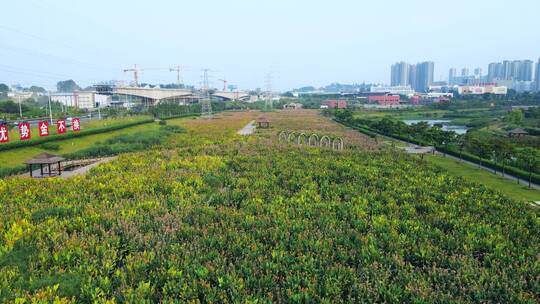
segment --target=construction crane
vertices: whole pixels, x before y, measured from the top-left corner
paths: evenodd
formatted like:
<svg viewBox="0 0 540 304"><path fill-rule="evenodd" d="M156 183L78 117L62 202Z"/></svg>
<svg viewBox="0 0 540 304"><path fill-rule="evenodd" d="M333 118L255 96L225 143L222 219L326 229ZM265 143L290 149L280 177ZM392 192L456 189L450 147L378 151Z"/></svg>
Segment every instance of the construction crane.
<svg viewBox="0 0 540 304"><path fill-rule="evenodd" d="M127 72L133 72L134 83L135 87L139 87L139 78L138 76L140 69L138 69L136 64L135 63L134 68L131 68L125 69L122 71Z"/></svg>
<svg viewBox="0 0 540 304"><path fill-rule="evenodd" d="M223 87L223 92L227 92L227 82L228 84L227 80L221 79L219 79L217 80L223 82L224 86Z"/></svg>
<svg viewBox="0 0 540 304"><path fill-rule="evenodd" d="M133 82L136 88L140 86L139 81L139 73L143 71L152 70L165 70L165 68L158 67L152 68L138 68L136 64L135 64L133 68L124 69L123 71L126 72L133 72L133 78L134 78Z"/></svg>
<svg viewBox="0 0 540 304"><path fill-rule="evenodd" d="M183 70L182 66L178 65L173 67L172 67L168 70L171 72L177 72L177 84L178 88L181 88L182 81L181 80L181 71L183 71Z"/></svg>

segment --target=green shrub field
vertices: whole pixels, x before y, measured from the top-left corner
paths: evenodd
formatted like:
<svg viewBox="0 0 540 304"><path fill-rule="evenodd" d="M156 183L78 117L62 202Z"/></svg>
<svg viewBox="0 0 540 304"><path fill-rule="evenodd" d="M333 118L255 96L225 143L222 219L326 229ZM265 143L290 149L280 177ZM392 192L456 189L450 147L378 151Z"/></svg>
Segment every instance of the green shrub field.
<svg viewBox="0 0 540 304"><path fill-rule="evenodd" d="M349 148L344 152L279 144L272 129L247 138L234 135L249 120L223 117L215 120L197 120L186 126L187 132L176 131L174 145L155 145L142 152L124 154L114 161L95 168L87 175L64 180L12 178L0 182L0 301L11 302L137 303L146 302L212 303L221 302L266 303L308 302L315 303L424 303L475 302L534 303L540 301L540 212L538 208L514 201L482 186L451 176L427 163L404 154Z"/></svg>

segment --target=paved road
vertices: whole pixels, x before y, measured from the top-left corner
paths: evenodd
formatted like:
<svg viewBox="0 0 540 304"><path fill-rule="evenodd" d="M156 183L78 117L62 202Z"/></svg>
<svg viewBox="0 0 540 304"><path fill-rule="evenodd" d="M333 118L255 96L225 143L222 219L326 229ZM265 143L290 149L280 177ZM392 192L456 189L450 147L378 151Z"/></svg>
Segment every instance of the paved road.
<svg viewBox="0 0 540 304"><path fill-rule="evenodd" d="M65 169L60 176L54 175L51 177L59 177L65 179L75 176L82 175L86 174L89 170L101 164L109 162L116 158L116 156L112 156L114 157L109 157L98 159L94 162L82 167L77 168L74 170L65 171ZM40 170L41 169L37 169L33 171L33 176L36 178L48 178L48 167L45 165L43 169L44 173L42 177ZM51 165L52 172L56 173L57 168L57 164ZM30 174L28 172L20 175L23 176L30 177Z"/></svg>
<svg viewBox="0 0 540 304"><path fill-rule="evenodd" d="M252 121L248 123L245 127L238 131L238 134L241 135L249 135L254 133L256 128L254 119Z"/></svg>
<svg viewBox="0 0 540 304"><path fill-rule="evenodd" d="M51 117L45 117L37 119L19 120L15 120L4 122L5 123L13 126L18 124L20 121L24 121L28 122L31 126L37 126L39 121L49 121ZM95 120L99 119L98 113L96 111L95 113L80 115L82 116L68 116L71 117L79 117L81 121L91 120ZM106 115L102 114L101 117L102 119L106 118ZM56 121L57 118L53 118L53 121Z"/></svg>

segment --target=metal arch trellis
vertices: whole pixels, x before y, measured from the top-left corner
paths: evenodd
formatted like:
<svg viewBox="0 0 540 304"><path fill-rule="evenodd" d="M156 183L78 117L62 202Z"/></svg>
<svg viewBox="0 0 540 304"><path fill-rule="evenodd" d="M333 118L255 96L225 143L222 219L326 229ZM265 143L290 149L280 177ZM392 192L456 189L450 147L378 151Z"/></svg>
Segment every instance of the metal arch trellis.
<svg viewBox="0 0 540 304"><path fill-rule="evenodd" d="M291 142L293 143L295 142L296 134L293 130L292 132L290 132L287 138L287 142Z"/></svg>
<svg viewBox="0 0 540 304"><path fill-rule="evenodd" d="M299 145L306 145L304 144L308 143L308 138L306 134L304 133L300 133L297 137L296 143Z"/></svg>
<svg viewBox="0 0 540 304"><path fill-rule="evenodd" d="M342 138L341 137L337 137L333 139L332 143L332 147L335 151L336 150L342 151L344 147L344 142Z"/></svg>
<svg viewBox="0 0 540 304"><path fill-rule="evenodd" d="M319 136L316 134L314 133L310 135L308 139L308 146L312 146L314 147L318 146L319 142Z"/></svg>
<svg viewBox="0 0 540 304"><path fill-rule="evenodd" d="M278 137L278 141L287 141L289 133L289 131L288 131L282 130L284 131L279 132Z"/></svg>
<svg viewBox="0 0 540 304"><path fill-rule="evenodd" d="M312 147L317 147L330 148L334 150L341 151L344 149L344 142L343 138L339 137L331 137L327 135L323 135L322 137L315 133L309 135L303 132L298 132L287 130L283 130L278 133L278 141L282 142L291 143L299 145L306 145Z"/></svg>
<svg viewBox="0 0 540 304"><path fill-rule="evenodd" d="M332 146L332 142L330 138L331 137L324 135L326 136L321 137L319 144L320 147L330 147Z"/></svg>

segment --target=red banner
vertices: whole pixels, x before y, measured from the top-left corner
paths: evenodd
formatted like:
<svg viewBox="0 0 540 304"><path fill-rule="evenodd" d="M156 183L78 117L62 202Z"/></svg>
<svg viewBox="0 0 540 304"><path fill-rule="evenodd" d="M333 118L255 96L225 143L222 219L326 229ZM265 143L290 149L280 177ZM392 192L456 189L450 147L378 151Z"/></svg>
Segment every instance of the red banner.
<svg viewBox="0 0 540 304"><path fill-rule="evenodd" d="M9 140L9 134L7 125L0 125L0 143L8 142Z"/></svg>
<svg viewBox="0 0 540 304"><path fill-rule="evenodd" d="M57 120L56 125L57 123L57 132L58 134L62 134L66 132L66 121L64 120Z"/></svg>
<svg viewBox="0 0 540 304"><path fill-rule="evenodd" d="M31 138L30 129L30 125L28 122L19 123L19 125L18 125L20 136L20 140L28 140Z"/></svg>
<svg viewBox="0 0 540 304"><path fill-rule="evenodd" d="M80 131L80 119L78 118L73 118L72 121L72 130L75 131Z"/></svg>
<svg viewBox="0 0 540 304"><path fill-rule="evenodd" d="M37 123L39 124L38 125L39 133L40 137L48 136L49 134L49 129L48 122L46 121L41 121Z"/></svg>

